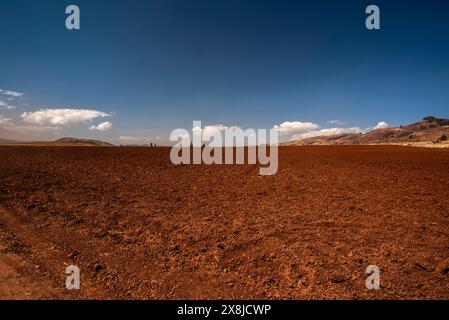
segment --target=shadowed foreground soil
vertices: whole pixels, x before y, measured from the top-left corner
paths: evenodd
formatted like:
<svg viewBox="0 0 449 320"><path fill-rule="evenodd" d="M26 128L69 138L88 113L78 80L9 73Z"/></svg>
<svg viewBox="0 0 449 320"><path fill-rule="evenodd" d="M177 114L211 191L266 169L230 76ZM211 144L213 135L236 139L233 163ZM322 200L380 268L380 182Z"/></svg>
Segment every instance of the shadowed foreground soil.
<svg viewBox="0 0 449 320"><path fill-rule="evenodd" d="M50 299L109 298L132 299L237 299L354 299L449 299L449 149L432 149L385 146L331 146L326 147L281 147L279 172L273 176L259 176L256 165L193 165L173 166L169 159L169 148L0 147L0 298ZM65 267L75 263L81 270L81 291L65 290ZM365 268L374 264L381 269L381 290L367 290Z"/></svg>

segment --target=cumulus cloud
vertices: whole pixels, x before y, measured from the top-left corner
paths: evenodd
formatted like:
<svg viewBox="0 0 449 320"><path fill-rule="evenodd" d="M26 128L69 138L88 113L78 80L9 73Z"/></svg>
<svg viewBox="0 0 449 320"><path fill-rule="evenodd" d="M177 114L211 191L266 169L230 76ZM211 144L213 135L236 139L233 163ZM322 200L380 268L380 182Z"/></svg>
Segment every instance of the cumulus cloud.
<svg viewBox="0 0 449 320"><path fill-rule="evenodd" d="M309 122L300 122L297 121L293 122L284 122L280 125L276 125L272 128L277 129L278 129L279 134L282 135L286 135L303 133L318 129L319 125Z"/></svg>
<svg viewBox="0 0 449 320"><path fill-rule="evenodd" d="M24 93L10 90L4 90L0 89L0 93L4 95L5 95L15 98L21 97L25 94Z"/></svg>
<svg viewBox="0 0 449 320"><path fill-rule="evenodd" d="M333 135L351 133L362 133L363 131L361 128L357 127L352 127L348 128L329 128L317 130L312 130L308 132L293 135L290 140L292 141L297 140L315 137L318 136L322 136Z"/></svg>
<svg viewBox="0 0 449 320"><path fill-rule="evenodd" d="M384 128L388 128L389 126L386 122L380 121L382 122L378 122L378 124L372 129L374 130Z"/></svg>
<svg viewBox="0 0 449 320"><path fill-rule="evenodd" d="M103 122L95 126L96 125L92 125L88 128L91 130L103 131L107 131L107 130L111 129L112 125L112 123L110 122Z"/></svg>
<svg viewBox="0 0 449 320"><path fill-rule="evenodd" d="M23 121L30 123L41 125L47 125L64 126L71 125L77 123L86 121L90 121L100 117L106 117L111 115L107 113L95 110L81 109L52 109L48 108L46 109L41 109L37 111L33 112L26 112L22 113L21 117Z"/></svg>

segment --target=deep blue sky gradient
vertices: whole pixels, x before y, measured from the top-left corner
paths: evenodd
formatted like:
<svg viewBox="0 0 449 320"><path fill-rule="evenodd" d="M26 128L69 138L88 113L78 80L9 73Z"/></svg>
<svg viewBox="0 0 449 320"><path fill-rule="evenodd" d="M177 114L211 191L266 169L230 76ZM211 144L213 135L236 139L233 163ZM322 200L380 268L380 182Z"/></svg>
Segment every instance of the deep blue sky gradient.
<svg viewBox="0 0 449 320"><path fill-rule="evenodd" d="M331 0L327 1L209 0L114 1L86 0L68 1L0 0L0 88L25 92L26 101L15 110L0 112L19 121L21 113L43 107L66 108L89 108L114 113L112 130L97 136L113 141L120 135L167 135L174 127L190 128L194 119L209 124L222 124L256 128L268 128L285 121L312 121L326 128L328 119L345 120L344 126L371 127L381 120L393 125L414 122L428 114L449 118L449 0L423 1L378 0L372 1ZM81 9L81 31L65 30L65 6L76 3ZM379 5L381 12L381 31L368 31L365 27L365 7L370 4ZM92 136L93 132L75 132L82 136Z"/></svg>

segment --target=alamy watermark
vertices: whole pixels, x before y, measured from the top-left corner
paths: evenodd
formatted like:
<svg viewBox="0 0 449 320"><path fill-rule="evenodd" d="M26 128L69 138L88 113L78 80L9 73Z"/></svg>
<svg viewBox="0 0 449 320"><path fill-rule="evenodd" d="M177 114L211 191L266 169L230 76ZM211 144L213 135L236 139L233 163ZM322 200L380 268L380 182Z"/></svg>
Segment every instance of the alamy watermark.
<svg viewBox="0 0 449 320"><path fill-rule="evenodd" d="M71 30L79 30L80 28L80 10L78 6L76 5L70 5L66 7L66 11L65 12L70 16L67 16L65 26L66 24L66 29Z"/></svg>
<svg viewBox="0 0 449 320"><path fill-rule="evenodd" d="M66 17L66 21L65 25L67 30L80 30L80 10L79 6L75 5L70 5L66 7L65 13L69 16ZM365 27L369 30L380 30L380 8L376 5L370 5L365 8L365 13L370 15L365 19Z"/></svg>
<svg viewBox="0 0 449 320"><path fill-rule="evenodd" d="M176 129L171 132L170 137L170 142L177 142L172 148L170 154L171 162L176 165L185 164L260 164L259 171L259 175L274 175L278 169L278 131L276 128L270 129L268 134L266 129L249 129L243 130L238 127L210 126L202 127L200 121L193 121L193 126L191 132L185 129Z"/></svg>
<svg viewBox="0 0 449 320"><path fill-rule="evenodd" d="M80 289L80 268L75 265L71 265L67 266L65 271L68 275L66 279L66 289L71 290L75 289L78 290Z"/></svg>
<svg viewBox="0 0 449 320"><path fill-rule="evenodd" d="M366 269L366 273L370 275L366 278L365 284L366 288L370 290L374 289L379 290L380 288L380 269L375 265L369 265Z"/></svg>
<svg viewBox="0 0 449 320"><path fill-rule="evenodd" d="M379 30L380 28L380 10L378 6L374 5L370 5L366 8L365 13L370 15L365 19L365 25L368 30Z"/></svg>

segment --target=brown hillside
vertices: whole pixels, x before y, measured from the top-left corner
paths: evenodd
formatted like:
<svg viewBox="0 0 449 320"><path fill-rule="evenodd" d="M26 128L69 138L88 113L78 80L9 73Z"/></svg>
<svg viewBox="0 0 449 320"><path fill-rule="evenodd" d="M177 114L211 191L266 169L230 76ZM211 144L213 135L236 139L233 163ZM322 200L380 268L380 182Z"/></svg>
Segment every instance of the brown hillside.
<svg viewBox="0 0 449 320"><path fill-rule="evenodd" d="M384 128L371 131L361 134L356 134L352 133L324 136L320 136L287 142L283 144L287 146L308 145L342 145L365 144L391 144L420 145L425 146L429 145L442 146L449 146L448 140L449 138L449 119L440 119L431 117L427 117L419 122L404 126L389 128Z"/></svg>

